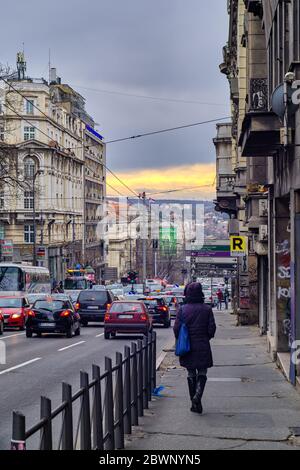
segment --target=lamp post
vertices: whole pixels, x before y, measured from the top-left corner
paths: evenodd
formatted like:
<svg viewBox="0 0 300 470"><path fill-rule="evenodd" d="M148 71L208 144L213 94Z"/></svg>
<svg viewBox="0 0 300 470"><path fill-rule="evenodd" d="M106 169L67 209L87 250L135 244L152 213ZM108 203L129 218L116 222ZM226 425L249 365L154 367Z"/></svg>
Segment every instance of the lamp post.
<svg viewBox="0 0 300 470"><path fill-rule="evenodd" d="M41 174L41 170L37 170L33 175L32 180L33 188L32 186L33 200L33 266L37 266L36 246L36 231L37 233L36 226L36 196L35 185L37 176Z"/></svg>

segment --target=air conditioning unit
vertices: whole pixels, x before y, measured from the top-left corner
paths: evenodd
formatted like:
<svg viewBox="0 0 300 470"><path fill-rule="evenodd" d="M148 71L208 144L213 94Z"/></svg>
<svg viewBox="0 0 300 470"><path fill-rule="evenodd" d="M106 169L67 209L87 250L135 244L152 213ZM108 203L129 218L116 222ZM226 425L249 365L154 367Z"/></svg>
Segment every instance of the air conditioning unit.
<svg viewBox="0 0 300 470"><path fill-rule="evenodd" d="M268 241L268 226L266 225L261 225L259 228L259 241L261 242Z"/></svg>
<svg viewBox="0 0 300 470"><path fill-rule="evenodd" d="M268 200L266 199L260 199L259 202L259 217L268 217Z"/></svg>

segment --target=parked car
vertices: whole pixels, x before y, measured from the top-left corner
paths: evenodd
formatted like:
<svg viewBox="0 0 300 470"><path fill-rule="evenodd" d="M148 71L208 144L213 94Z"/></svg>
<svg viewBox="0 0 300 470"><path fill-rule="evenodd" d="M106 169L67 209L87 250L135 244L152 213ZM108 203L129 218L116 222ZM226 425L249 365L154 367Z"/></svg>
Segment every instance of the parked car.
<svg viewBox="0 0 300 470"><path fill-rule="evenodd" d="M105 315L104 330L104 335L105 339L116 336L117 333L136 333L147 335L152 328L152 319L144 303L136 301L118 301L113 303L108 309Z"/></svg>
<svg viewBox="0 0 300 470"><path fill-rule="evenodd" d="M0 312L0 335L3 335L4 329L4 318L2 314Z"/></svg>
<svg viewBox="0 0 300 470"><path fill-rule="evenodd" d="M169 328L171 325L171 317L169 308L163 296L152 296L150 297L140 297L139 300L143 302L147 307L150 314L152 316L153 324L162 324L165 328Z"/></svg>
<svg viewBox="0 0 300 470"><path fill-rule="evenodd" d="M71 301L68 296L57 294L52 295L42 299L37 299L29 311L26 321L26 337L31 338L34 333L40 336L44 333L64 333L69 339L73 335L80 336L80 316L74 309Z"/></svg>
<svg viewBox="0 0 300 470"><path fill-rule="evenodd" d="M88 322L104 322L104 317L108 307L115 300L113 295L110 290L103 289L105 290L85 290L80 292L75 308L80 317L81 324L84 326L88 326Z"/></svg>
<svg viewBox="0 0 300 470"><path fill-rule="evenodd" d="M15 296L0 296L0 312L3 317L4 323L4 327L11 328L19 328L21 331L24 330L26 317L28 313L30 306L27 297Z"/></svg>

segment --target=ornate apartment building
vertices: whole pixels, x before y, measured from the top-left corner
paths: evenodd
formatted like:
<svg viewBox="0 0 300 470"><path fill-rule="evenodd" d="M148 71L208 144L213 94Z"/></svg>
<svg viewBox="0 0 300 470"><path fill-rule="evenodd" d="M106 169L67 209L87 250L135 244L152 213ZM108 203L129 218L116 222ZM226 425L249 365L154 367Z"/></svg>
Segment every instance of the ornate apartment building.
<svg viewBox="0 0 300 470"><path fill-rule="evenodd" d="M56 77L55 69L51 70L50 83L42 79L35 79L26 76L26 63L22 53L18 54L17 73L6 78L0 94L0 144L8 146L15 151L17 165L16 175L18 182L13 188L7 184L1 187L0 211L1 238L12 240L14 248L13 260L31 262L49 267L52 278L58 281L64 278L66 269L79 263L83 265L93 260L99 269L103 261L102 242L96 239L95 230L91 229L90 222L96 223L96 212L100 213L105 195L105 145L101 137L94 129L93 119L85 112L85 99L68 85L62 84L60 79ZM99 251L91 256L89 249L99 247Z"/></svg>

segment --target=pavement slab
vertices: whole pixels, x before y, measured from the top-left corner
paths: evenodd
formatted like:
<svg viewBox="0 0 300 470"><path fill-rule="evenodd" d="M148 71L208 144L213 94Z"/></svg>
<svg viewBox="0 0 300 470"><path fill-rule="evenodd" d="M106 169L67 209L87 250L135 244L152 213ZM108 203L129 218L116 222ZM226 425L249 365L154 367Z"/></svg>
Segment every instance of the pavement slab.
<svg viewBox="0 0 300 470"><path fill-rule="evenodd" d="M127 449L160 450L216 450L220 449L253 450L300 450L300 441L295 430L300 426L300 395L290 383L288 383L267 352L266 341L255 327L238 327L232 314L222 311L215 314L218 329L216 337L212 342L215 367L209 370L208 379L203 400L204 411L202 415L191 413L187 387L186 372L179 364L171 347L158 371L157 384L164 387L160 397L153 397L150 407L127 442Z"/></svg>

